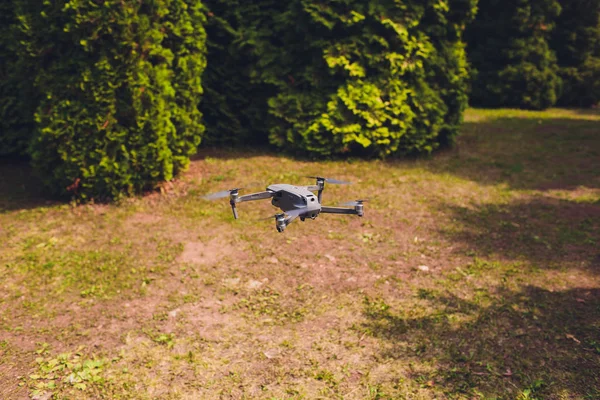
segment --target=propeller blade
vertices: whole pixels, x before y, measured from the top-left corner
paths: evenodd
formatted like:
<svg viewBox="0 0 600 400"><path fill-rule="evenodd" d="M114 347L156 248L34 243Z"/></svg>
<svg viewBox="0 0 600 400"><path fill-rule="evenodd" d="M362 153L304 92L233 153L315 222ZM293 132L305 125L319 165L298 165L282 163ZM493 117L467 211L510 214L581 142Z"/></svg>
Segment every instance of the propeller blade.
<svg viewBox="0 0 600 400"><path fill-rule="evenodd" d="M328 178L313 176L307 176L307 178L319 179L323 179L325 182L333 184L350 184L353 182L339 180L337 179L332 178Z"/></svg>
<svg viewBox="0 0 600 400"><path fill-rule="evenodd" d="M229 197L232 192L242 189L240 188L234 188L236 189L227 190L209 194L202 196L203 199L210 200L214 200Z"/></svg>
<svg viewBox="0 0 600 400"><path fill-rule="evenodd" d="M356 206L361 204L364 202L368 201L368 199L361 199L357 200L341 203L337 205L344 206Z"/></svg>
<svg viewBox="0 0 600 400"><path fill-rule="evenodd" d="M331 178L326 179L327 184L328 183L335 184L351 184L351 182L347 181L343 181Z"/></svg>

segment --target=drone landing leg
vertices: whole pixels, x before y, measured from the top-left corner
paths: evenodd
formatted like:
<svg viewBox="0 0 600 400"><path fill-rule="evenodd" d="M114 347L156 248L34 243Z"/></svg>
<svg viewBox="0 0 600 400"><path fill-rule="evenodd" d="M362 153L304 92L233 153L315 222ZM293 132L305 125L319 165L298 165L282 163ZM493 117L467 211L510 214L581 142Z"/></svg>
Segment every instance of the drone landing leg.
<svg viewBox="0 0 600 400"><path fill-rule="evenodd" d="M238 219L238 214L236 206L236 203L266 199L273 197L274 192L270 191L266 191L245 195L240 197L237 189L230 193L230 203L233 213L234 219Z"/></svg>
<svg viewBox="0 0 600 400"><path fill-rule="evenodd" d="M230 201L230 203L232 210L234 218L234 219L238 219L238 214L237 209L235 205L235 201Z"/></svg>

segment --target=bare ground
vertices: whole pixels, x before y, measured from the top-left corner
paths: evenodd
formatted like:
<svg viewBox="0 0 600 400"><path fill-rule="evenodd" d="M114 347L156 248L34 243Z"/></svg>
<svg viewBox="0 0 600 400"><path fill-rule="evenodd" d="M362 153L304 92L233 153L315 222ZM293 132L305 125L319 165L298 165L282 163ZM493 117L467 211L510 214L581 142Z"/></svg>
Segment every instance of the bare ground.
<svg viewBox="0 0 600 400"><path fill-rule="evenodd" d="M543 114L470 111L458 146L428 159L385 161L306 162L269 154L204 150L180 179L164 186L161 192L113 205L74 206L40 201L24 187L18 200L5 194L0 207L0 398L95 398L174 399L269 398L419 399L450 398L588 399L600 397L600 382L595 372L600 366L600 231L599 140L596 116L556 110ZM352 186L327 186L324 196L328 204L369 196L365 217L321 216L314 221L294 222L282 235L276 232L273 221L258 220L275 211L267 202L239 205L241 219L233 222L227 201L208 203L199 195L253 182L311 184L301 176L318 174L354 181ZM0 193L8 193L11 182L0 183Z"/></svg>

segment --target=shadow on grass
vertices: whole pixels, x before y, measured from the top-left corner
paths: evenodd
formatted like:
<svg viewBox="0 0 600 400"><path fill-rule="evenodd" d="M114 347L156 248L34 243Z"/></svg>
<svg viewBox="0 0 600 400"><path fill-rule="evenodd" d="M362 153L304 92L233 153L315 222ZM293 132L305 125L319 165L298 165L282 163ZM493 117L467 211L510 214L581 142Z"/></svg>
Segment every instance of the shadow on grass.
<svg viewBox="0 0 600 400"><path fill-rule="evenodd" d="M482 256L490 256L528 262L539 268L549 268L582 267L592 269L596 274L600 272L600 203L578 203L571 201L555 199L539 195L533 197L517 200L507 204L490 204L469 208L448 204L441 206L440 210L451 215L452 222L447 226L440 228L445 237L457 245L458 252L472 251Z"/></svg>
<svg viewBox="0 0 600 400"><path fill-rule="evenodd" d="M351 156L339 155L324 156L317 154L311 154L304 152L295 152L289 149L279 149L273 146L263 145L258 146L250 145L245 146L207 147L200 147L196 155L192 157L192 161L203 160L207 158L213 158L221 160L225 160L248 159L258 157L277 157L289 159L299 162L306 162L315 163L333 161L364 160L376 160L376 157L372 156L371 157L356 155Z"/></svg>
<svg viewBox="0 0 600 400"><path fill-rule="evenodd" d="M504 289L490 296L484 301L465 301L457 298L431 295L426 298L435 311L424 318L410 318L378 301L365 301L366 322L361 328L375 337L390 342L381 356L390 359L402 359L415 365L413 379L425 386L437 387L455 398L461 394L495 396L499 398L540 399L576 398L593 399L600 398L600 331L600 289L579 288L561 292L554 292L533 286L526 286L516 291ZM432 366L434 369L419 369L419 365Z"/></svg>
<svg viewBox="0 0 600 400"><path fill-rule="evenodd" d="M223 160L248 159L249 158L267 156L271 157L278 154L275 150L265 146L227 147L219 147L211 146L209 147L200 147L195 155L191 157L191 161L197 161L204 160L208 158L211 158Z"/></svg>
<svg viewBox="0 0 600 400"><path fill-rule="evenodd" d="M597 107L587 108L582 108L574 109L577 114L584 115L600 116L600 106L595 106Z"/></svg>
<svg viewBox="0 0 600 400"><path fill-rule="evenodd" d="M16 158L0 159L0 214L13 211L32 209L50 205L68 202L68 199L61 199L51 195L45 190L41 181L30 166L27 160ZM192 161L199 161L208 158L214 158L226 160L266 156L273 156L272 152L265 148L250 147L245 149L221 148L201 148L196 155L192 157Z"/></svg>
<svg viewBox="0 0 600 400"><path fill-rule="evenodd" d="M559 189L570 190L582 186L589 188L600 188L600 120L557 118L500 118L490 118L464 123L457 145L453 149L442 152L425 166L436 173L450 173L474 181L486 184L506 183L511 189L529 189L540 190Z"/></svg>
<svg viewBox="0 0 600 400"><path fill-rule="evenodd" d="M0 213L18 210L31 209L57 203L57 200L49 196L43 189L42 183L32 170L27 161L23 160L8 159L6 160L0 160Z"/></svg>
<svg viewBox="0 0 600 400"><path fill-rule="evenodd" d="M588 119L583 114L581 118L557 118L549 117L549 112L542 114L543 118L537 118L535 114L519 114L513 117L502 117L496 118L484 115L477 119L478 111L474 111L476 116L473 121L463 123L456 147L441 150L429 157L390 157L387 162L391 165L401 165L409 168L417 162L423 167L435 173L449 173L470 180L486 184L507 183L511 189L536 189L540 190L559 189L570 190L583 186L590 188L600 188L600 120ZM301 162L306 161L315 161L303 155L296 155L278 151L268 147L249 147L239 148L201 148L193 160L201 160L209 157L227 160L279 155Z"/></svg>
<svg viewBox="0 0 600 400"><path fill-rule="evenodd" d="M527 117L497 118L485 117L464 124L456 147L436 153L431 157L414 157L389 159L390 165L401 164L408 168L417 164L436 173L448 173L481 183L494 183L505 182L513 189L574 189L581 186L594 189L600 187L600 120L572 118L549 118L546 113L542 119ZM24 162L16 162L0 162L0 212L40 206L51 200L44 196L39 182ZM302 162L316 161L301 155L280 153L269 147L248 147L238 148L201 148L192 159L196 161L211 158L229 160L278 155Z"/></svg>

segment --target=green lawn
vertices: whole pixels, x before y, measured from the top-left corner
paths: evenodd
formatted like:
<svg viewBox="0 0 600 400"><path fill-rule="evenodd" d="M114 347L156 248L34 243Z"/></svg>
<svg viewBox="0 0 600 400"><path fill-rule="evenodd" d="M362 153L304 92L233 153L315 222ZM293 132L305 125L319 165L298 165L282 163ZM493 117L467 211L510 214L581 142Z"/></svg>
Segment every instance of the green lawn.
<svg viewBox="0 0 600 400"><path fill-rule="evenodd" d="M544 112L468 110L457 146L427 158L378 161L312 162L257 152L203 150L184 176L158 193L112 205L75 206L45 199L26 166L0 163L0 398L74 399L318 399L600 399L600 111L555 109ZM294 222L280 235L271 220L258 220L276 212L268 201L240 204L240 220L234 221L227 201L206 202L200 195L250 183L255 191L271 183L313 184L302 176L316 174L354 181L354 185L326 187L323 200L327 205L368 196L364 218L324 215L314 221Z"/></svg>

